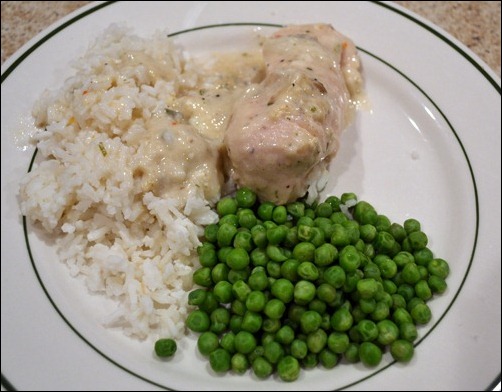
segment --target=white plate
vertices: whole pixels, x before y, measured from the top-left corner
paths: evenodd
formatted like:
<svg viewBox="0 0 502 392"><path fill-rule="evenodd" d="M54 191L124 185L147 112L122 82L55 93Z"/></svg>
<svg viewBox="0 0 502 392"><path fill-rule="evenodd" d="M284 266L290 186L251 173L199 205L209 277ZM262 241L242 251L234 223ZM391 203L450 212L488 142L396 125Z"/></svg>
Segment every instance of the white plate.
<svg viewBox="0 0 502 392"><path fill-rule="evenodd" d="M501 112L500 79L460 43L427 22L391 4L372 2L117 2L93 4L69 16L32 40L2 66L1 200L1 340L2 384L5 388L59 390L77 389L100 390L189 389L193 390L282 389L324 390L329 389L385 390L485 390L500 378L501 315L500 254ZM97 316L102 305L99 299L89 296L78 281L71 279L62 263L58 263L51 245L24 225L16 197L19 180L28 169L34 150L23 151L16 142L21 122L45 87L58 87L70 73L69 65L111 22L125 22L142 36L164 27L173 33L191 30L177 35L176 39L194 53L225 47L238 48L251 43L256 32L267 33L275 28L259 24L327 22L353 39L360 49L372 111L360 113L354 126L343 134L341 150L334 163L328 191L337 195L352 190L398 223L412 216L421 220L435 254L448 260L451 267L447 292L430 301L434 317L428 326L420 329L414 360L404 366L392 362L388 353L377 369L341 364L330 371L306 370L298 381L289 385L272 378L261 382L251 376L213 375L206 362L195 353L193 336L183 340L173 361L161 363L153 357L151 347L128 339L101 326Z"/></svg>

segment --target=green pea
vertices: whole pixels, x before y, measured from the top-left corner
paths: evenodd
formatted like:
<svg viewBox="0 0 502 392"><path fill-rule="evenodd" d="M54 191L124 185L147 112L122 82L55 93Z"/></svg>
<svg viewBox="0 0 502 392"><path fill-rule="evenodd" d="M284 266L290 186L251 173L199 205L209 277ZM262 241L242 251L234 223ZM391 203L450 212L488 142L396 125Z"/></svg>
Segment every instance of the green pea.
<svg viewBox="0 0 502 392"><path fill-rule="evenodd" d="M340 223L335 223L333 226L333 232L330 240L331 244L339 248L349 245L351 243L351 239L349 231ZM337 213L333 214L334 215Z"/></svg>
<svg viewBox="0 0 502 392"><path fill-rule="evenodd" d="M267 318L263 320L262 326L262 330L266 333L272 334L278 331L281 327L281 323L279 319L275 319ZM270 340L274 340L274 337L273 339Z"/></svg>
<svg viewBox="0 0 502 392"><path fill-rule="evenodd" d="M279 342L272 341L264 345L264 357L272 364L276 364L285 354L285 352L281 344L277 343Z"/></svg>
<svg viewBox="0 0 502 392"><path fill-rule="evenodd" d="M257 223L257 219L253 211L249 209L245 208L243 209L242 209L237 212L238 222L239 226L251 230Z"/></svg>
<svg viewBox="0 0 502 392"><path fill-rule="evenodd" d="M272 215L272 219L275 223L280 224L284 224L287 220L287 210L285 206L276 206L273 210Z"/></svg>
<svg viewBox="0 0 502 392"><path fill-rule="evenodd" d="M348 220L347 216L342 212L340 211L336 211L330 216L330 220L331 220L333 224L340 224L340 225L344 222Z"/></svg>
<svg viewBox="0 0 502 392"><path fill-rule="evenodd" d="M300 278L311 281L316 281L319 277L319 272L317 268L314 263L306 261L302 262L301 262L297 269L297 272Z"/></svg>
<svg viewBox="0 0 502 392"><path fill-rule="evenodd" d="M418 332L416 327L414 323L412 322L404 322L399 325L399 338L402 339L412 342L418 337Z"/></svg>
<svg viewBox="0 0 502 392"><path fill-rule="evenodd" d="M229 353L234 354L235 352L235 333L231 331L226 333L221 337L220 342L221 347L228 351Z"/></svg>
<svg viewBox="0 0 502 392"><path fill-rule="evenodd" d="M327 309L327 304L323 301L317 298L314 298L308 305L308 309L316 312L323 316L325 313ZM329 319L327 323L329 329L330 328L329 321Z"/></svg>
<svg viewBox="0 0 502 392"><path fill-rule="evenodd" d="M204 236L207 242L214 243L217 241L217 232L219 228L220 227L216 224L208 224L204 229Z"/></svg>
<svg viewBox="0 0 502 392"><path fill-rule="evenodd" d="M298 279L298 273L297 271L300 264L300 262L295 259L289 259L282 263L280 271L282 277L292 282L296 282Z"/></svg>
<svg viewBox="0 0 502 392"><path fill-rule="evenodd" d="M271 292L273 296L279 299L284 303L288 303L292 301L294 296L294 286L292 282L283 278L279 278L273 283L271 287Z"/></svg>
<svg viewBox="0 0 502 392"><path fill-rule="evenodd" d="M248 252L252 251L254 249L254 245L252 241L252 236L250 232L248 231L238 231L234 238L233 243L234 248L241 248Z"/></svg>
<svg viewBox="0 0 502 392"><path fill-rule="evenodd" d="M245 249L239 248L234 248L229 253L227 257L227 265L233 270L239 271L244 269L248 266L250 262L250 258L248 253Z"/></svg>
<svg viewBox="0 0 502 392"><path fill-rule="evenodd" d="M367 366L373 367L378 365L381 361L382 357L382 352L380 348L375 344L371 342L363 342L359 347L359 355L361 362Z"/></svg>
<svg viewBox="0 0 502 392"><path fill-rule="evenodd" d="M284 252L280 247L273 245L268 244L266 248L266 253L269 258L274 261L278 262L282 262L288 259Z"/></svg>
<svg viewBox="0 0 502 392"><path fill-rule="evenodd" d="M155 342L154 349L157 356L163 358L168 358L173 356L177 350L177 343L173 339L167 338L162 338L164 339L159 339Z"/></svg>
<svg viewBox="0 0 502 392"><path fill-rule="evenodd" d="M218 261L217 254L216 250L213 245L207 246L207 242L206 245L200 246L197 249L201 266L206 267L212 267L216 265Z"/></svg>
<svg viewBox="0 0 502 392"><path fill-rule="evenodd" d="M421 229L421 225L419 221L415 219L411 218L405 221L403 226L407 234L409 234L413 232L420 231Z"/></svg>
<svg viewBox="0 0 502 392"><path fill-rule="evenodd" d="M300 262L308 261L313 262L315 258L315 252L316 248L315 247L312 243L308 242L299 242L293 249L293 258L299 261Z"/></svg>
<svg viewBox="0 0 502 392"><path fill-rule="evenodd" d="M350 363L356 363L360 361L359 348L359 344L354 342L351 342L348 347L344 354L345 359Z"/></svg>
<svg viewBox="0 0 502 392"><path fill-rule="evenodd" d="M272 219L272 214L275 207L274 203L269 202L265 202L260 204L257 210L258 217L262 220L264 221L268 221Z"/></svg>
<svg viewBox="0 0 502 392"><path fill-rule="evenodd" d="M400 334L399 328L393 321L386 319L379 321L376 325L378 330L378 334L377 339L378 343L385 346L390 344L399 338Z"/></svg>
<svg viewBox="0 0 502 392"><path fill-rule="evenodd" d="M216 334L212 332L207 331L202 333L199 337L197 341L197 346L200 353L205 356L209 356L212 351L216 350L219 346L219 339Z"/></svg>
<svg viewBox="0 0 502 392"><path fill-rule="evenodd" d="M267 302L263 311L269 318L276 320L280 319L286 310L286 305L281 300L276 298L272 298Z"/></svg>
<svg viewBox="0 0 502 392"><path fill-rule="evenodd" d="M305 216L312 219L312 220L315 219L316 215L315 211L314 209L315 207L316 206L311 206L310 208L306 208L305 211Z"/></svg>
<svg viewBox="0 0 502 392"><path fill-rule="evenodd" d="M202 289L197 289L192 291L191 291L188 296L188 304L197 306L202 305L206 298L206 290Z"/></svg>
<svg viewBox="0 0 502 392"><path fill-rule="evenodd" d="M392 317L393 321L399 326L404 323L412 323L413 319L409 312L404 308L399 308L395 309Z"/></svg>
<svg viewBox="0 0 502 392"><path fill-rule="evenodd" d="M266 359L260 356L259 355L252 363L252 368L254 373L258 378L263 379L267 378L268 377L272 374L274 369L271 363Z"/></svg>
<svg viewBox="0 0 502 392"><path fill-rule="evenodd" d="M222 262L217 264L212 268L211 272L211 276L212 280L215 284L221 281L226 281L228 278L229 269L226 263Z"/></svg>
<svg viewBox="0 0 502 392"><path fill-rule="evenodd" d="M317 266L322 267L328 266L333 263L338 256L338 251L336 247L328 243L326 243L315 249L314 254L314 262Z"/></svg>
<svg viewBox="0 0 502 392"><path fill-rule="evenodd" d="M360 227L360 237L365 243L369 243L373 242L376 236L377 232L376 228L373 225L369 224L365 224L361 226Z"/></svg>
<svg viewBox="0 0 502 392"><path fill-rule="evenodd" d="M376 339L378 337L379 331L376 324L372 321L367 319L365 319L358 322L357 326L357 330L362 341L372 341Z"/></svg>
<svg viewBox="0 0 502 392"><path fill-rule="evenodd" d="M282 274L281 273L281 264L278 262L271 261L267 264L266 269L267 273L269 277L274 278L276 279L281 278Z"/></svg>
<svg viewBox="0 0 502 392"><path fill-rule="evenodd" d="M338 356L334 353L328 349L324 348L319 354L319 361L324 368L329 369L335 367L338 362Z"/></svg>
<svg viewBox="0 0 502 392"><path fill-rule="evenodd" d="M263 272L255 272L250 275L247 282L249 286L252 290L263 291L268 288L268 278L266 273L262 271Z"/></svg>
<svg viewBox="0 0 502 392"><path fill-rule="evenodd" d="M231 366L231 356L229 352L222 348L218 348L211 352L209 356L209 360L212 370L218 373L222 373L228 371Z"/></svg>
<svg viewBox="0 0 502 392"><path fill-rule="evenodd" d="M305 213L305 206L303 203L299 202L293 202L286 205L287 212L294 218L297 219L301 218Z"/></svg>
<svg viewBox="0 0 502 392"><path fill-rule="evenodd" d="M343 268L337 265L327 268L324 272L323 277L324 281L332 286L336 289L343 287L346 279L346 274Z"/></svg>
<svg viewBox="0 0 502 392"><path fill-rule="evenodd" d="M279 376L283 381L290 382L295 381L299 377L300 371L300 365L297 359L292 356L288 355L280 359L277 365L277 371Z"/></svg>
<svg viewBox="0 0 502 392"><path fill-rule="evenodd" d="M217 300L221 303L230 303L234 298L232 291L232 289L233 285L229 282L224 280L217 283L216 284L213 289L213 292Z"/></svg>
<svg viewBox="0 0 502 392"><path fill-rule="evenodd" d="M243 317L241 328L246 331L253 333L255 333L259 331L262 325L263 321L263 319L260 313L255 312L251 311L246 311Z"/></svg>
<svg viewBox="0 0 502 392"><path fill-rule="evenodd" d="M390 231L391 223L389 219L389 218L384 215L379 214L378 216L377 214L377 219L374 225L380 233L380 231L388 232Z"/></svg>
<svg viewBox="0 0 502 392"><path fill-rule="evenodd" d="M209 330L210 324L210 320L209 316L206 312L199 310L193 310L188 316L186 320L186 326L191 330L195 332L204 332Z"/></svg>
<svg viewBox="0 0 502 392"><path fill-rule="evenodd" d="M428 284L430 288L433 293L438 293L440 294L445 292L447 287L446 280L436 275L431 275L428 279Z"/></svg>
<svg viewBox="0 0 502 392"><path fill-rule="evenodd" d="M321 204L320 202L316 208L316 215L320 217L329 217L332 215L333 211L333 209L330 203L326 202L322 202Z"/></svg>
<svg viewBox="0 0 502 392"><path fill-rule="evenodd" d="M318 365L319 361L318 355L314 353L310 353L310 351L302 360L302 367L306 369L309 369L314 368Z"/></svg>
<svg viewBox="0 0 502 392"><path fill-rule="evenodd" d="M234 198L230 197L226 197L224 198L219 200L216 205L216 209L219 216L222 217L231 214L235 214L237 211L237 206L238 208L237 202Z"/></svg>
<svg viewBox="0 0 502 392"><path fill-rule="evenodd" d="M416 251L424 248L427 246L428 240L426 234L421 231L415 231L408 234L408 239L412 249Z"/></svg>
<svg viewBox="0 0 502 392"><path fill-rule="evenodd" d="M312 230L310 238L310 242L317 248L324 244L325 242L325 234L321 228L317 227L313 227Z"/></svg>
<svg viewBox="0 0 502 392"><path fill-rule="evenodd" d="M297 222L297 226L308 226L313 227L315 226L314 219L310 217L306 216L302 216L304 217L299 218Z"/></svg>
<svg viewBox="0 0 502 392"><path fill-rule="evenodd" d="M299 243L298 234L298 228L299 227L296 226L289 228L285 238L284 241L284 246L288 248L294 248L295 245Z"/></svg>
<svg viewBox="0 0 502 392"><path fill-rule="evenodd" d="M427 267L429 263L433 258L433 254L432 252L429 248L425 247L424 248L417 250L413 253L416 264L418 265Z"/></svg>
<svg viewBox="0 0 502 392"><path fill-rule="evenodd" d="M293 329L293 328L288 325L283 325L277 332L275 337L276 341L282 344L287 345L291 344L295 337L295 333Z"/></svg>
<svg viewBox="0 0 502 392"><path fill-rule="evenodd" d="M258 312L262 311L265 307L267 300L266 295L261 291L251 291L247 297L246 300L246 305L247 309L253 312Z"/></svg>
<svg viewBox="0 0 502 392"><path fill-rule="evenodd" d="M345 272L353 272L360 266L361 262L361 257L359 253L355 247L351 245L346 245L341 251L339 255L339 265L343 268Z"/></svg>
<svg viewBox="0 0 502 392"><path fill-rule="evenodd" d="M309 303L309 302L313 300L316 294L316 286L312 282L305 280L299 280L295 285L293 294L295 303L301 305L305 305Z"/></svg>
<svg viewBox="0 0 502 392"><path fill-rule="evenodd" d="M345 308L339 308L332 316L330 322L332 327L334 331L340 332L344 332L349 330L352 326L353 322L353 318L349 310Z"/></svg>
<svg viewBox="0 0 502 392"><path fill-rule="evenodd" d="M245 354L240 353L236 353L232 356L231 361L231 369L238 374L242 374L246 372L249 368L249 362Z"/></svg>
<svg viewBox="0 0 502 392"><path fill-rule="evenodd" d="M425 280L419 280L415 285L414 289L417 296L418 297L425 301L429 300L432 296L432 291L428 284L429 283Z"/></svg>
<svg viewBox="0 0 502 392"><path fill-rule="evenodd" d="M234 314L231 317L229 324L230 331L231 331L235 334L241 331L241 327L243 318L242 315ZM244 314L244 311L241 313Z"/></svg>
<svg viewBox="0 0 502 392"><path fill-rule="evenodd" d="M220 227L225 224L228 224L236 228L238 228L238 218L236 214L229 214L220 218L218 224Z"/></svg>
<svg viewBox="0 0 502 392"><path fill-rule="evenodd" d="M326 283L322 283L317 287L316 292L317 298L327 304L333 304L336 299L336 293L337 295L336 289L330 284Z"/></svg>
<svg viewBox="0 0 502 392"><path fill-rule="evenodd" d="M394 260L390 259L391 258L387 258L382 260L378 266L380 270L382 278L390 279L394 277L397 273L398 269L397 265Z"/></svg>
<svg viewBox="0 0 502 392"><path fill-rule="evenodd" d="M257 199L257 197L255 193L250 189L246 187L245 187L238 189L236 192L235 199L238 206L244 208L249 208L253 207Z"/></svg>
<svg viewBox="0 0 502 392"><path fill-rule="evenodd" d="M251 252L250 257L251 261L254 266L266 266L270 259L265 249L256 248Z"/></svg>
<svg viewBox="0 0 502 392"><path fill-rule="evenodd" d="M247 331L239 331L235 336L234 342L236 351L242 354L249 354L255 349L257 344L256 339L253 334Z"/></svg>
<svg viewBox="0 0 502 392"><path fill-rule="evenodd" d="M228 281L233 284L234 283L240 280L244 281L248 279L251 270L249 266L248 266L243 269L240 270L230 269L228 273Z"/></svg>
<svg viewBox="0 0 502 392"><path fill-rule="evenodd" d="M240 281L235 282L232 287L232 292L235 297L235 298L244 303L251 292L252 291L248 284L242 280L238 280Z"/></svg>
<svg viewBox="0 0 502 392"><path fill-rule="evenodd" d="M397 223L392 223L389 229L390 234L393 236L396 241L400 243L405 239L407 234L406 231L403 226Z"/></svg>
<svg viewBox="0 0 502 392"><path fill-rule="evenodd" d="M226 330L229 324L230 318L230 314L228 310L224 307L220 307L212 311L210 315L211 324L210 329L213 333L219 334Z"/></svg>
<svg viewBox="0 0 502 392"><path fill-rule="evenodd" d="M213 283L211 277L211 268L207 267L202 267L198 269L193 273L193 280L195 284L205 287L211 287Z"/></svg>
<svg viewBox="0 0 502 392"><path fill-rule="evenodd" d="M379 231L378 226L377 229L377 233L374 242L374 246L377 251L384 253L389 253L393 250L396 241L392 235L386 231Z"/></svg>
<svg viewBox="0 0 502 392"><path fill-rule="evenodd" d="M402 271L402 277L405 282L409 284L413 285L419 281L421 277L420 272L418 266L414 263L407 263L404 267Z"/></svg>
<svg viewBox="0 0 502 392"><path fill-rule="evenodd" d="M349 337L345 332L331 332L327 340L327 345L329 349L333 352L337 354L342 354L346 351L348 347L350 342Z"/></svg>
<svg viewBox="0 0 502 392"><path fill-rule="evenodd" d="M203 311L209 314L219 306L218 299L217 301L216 297L212 291L207 291L205 298L203 303L199 305L199 310Z"/></svg>
<svg viewBox="0 0 502 392"><path fill-rule="evenodd" d="M287 235L289 229L285 226L284 225L280 225L266 230L268 231L266 232L268 243L272 245L277 245L283 242L285 239Z"/></svg>
<svg viewBox="0 0 502 392"><path fill-rule="evenodd" d="M407 340L400 339L393 342L390 347L390 351L392 356L396 361L401 362L408 362L412 359L414 352L414 348L412 343Z"/></svg>
<svg viewBox="0 0 502 392"><path fill-rule="evenodd" d="M430 308L425 304L417 304L410 312L411 316L415 322L415 323L420 324L426 324L431 320L432 316L432 314Z"/></svg>
<svg viewBox="0 0 502 392"><path fill-rule="evenodd" d="M382 284L384 291L390 295L395 294L397 291L397 286L392 280L388 279L384 279L382 282ZM390 302L390 306L392 303L393 302Z"/></svg>
<svg viewBox="0 0 502 392"><path fill-rule="evenodd" d="M328 337L326 333L323 329L319 328L314 331L309 333L307 336L307 346L310 352L317 354L323 350L326 345L328 341Z"/></svg>
<svg viewBox="0 0 502 392"><path fill-rule="evenodd" d="M353 215L355 220L364 225L367 224L371 224L373 225L376 221L377 213L372 205L365 201L359 201L354 207Z"/></svg>
<svg viewBox="0 0 502 392"><path fill-rule="evenodd" d="M302 359L305 358L308 352L308 348L306 342L302 340L298 339L294 339L290 347L290 354L294 357L298 359Z"/></svg>
<svg viewBox="0 0 502 392"><path fill-rule="evenodd" d="M388 304L384 301L377 301L375 307L375 309L371 313L371 317L374 321L378 321L386 319L389 316L390 312L390 308Z"/></svg>
<svg viewBox="0 0 502 392"><path fill-rule="evenodd" d="M310 310L306 310L302 315L300 319L300 324L302 332L308 334L317 330L320 326L322 321L322 317L318 312Z"/></svg>
<svg viewBox="0 0 502 392"><path fill-rule="evenodd" d="M373 278L363 278L365 279L360 279L357 283L357 292L359 293L360 297L360 298L367 299L373 298L376 294L378 292L379 288L378 282Z"/></svg>
<svg viewBox="0 0 502 392"><path fill-rule="evenodd" d="M449 275L449 266L447 262L443 259L439 258L434 258L436 259L431 260L428 265L428 270L431 275L434 275L444 279Z"/></svg>
<svg viewBox="0 0 502 392"><path fill-rule="evenodd" d="M406 308L406 301L402 295L395 293L393 294L392 295L392 302L393 300L392 307L393 309L402 308Z"/></svg>
<svg viewBox="0 0 502 392"><path fill-rule="evenodd" d="M264 248L267 246L268 242L266 234L267 230L263 225L255 225L255 226L251 228L251 232L253 243L259 248Z"/></svg>
<svg viewBox="0 0 502 392"><path fill-rule="evenodd" d="M234 236L237 234L237 228L231 224L227 223L225 223L221 225L220 226L217 233L217 242L219 247L226 247L231 245L233 241Z"/></svg>
<svg viewBox="0 0 502 392"><path fill-rule="evenodd" d="M414 297L415 297L415 292L414 287L408 284L402 283L398 288L397 293L403 296L407 303L409 301Z"/></svg>
<svg viewBox="0 0 502 392"><path fill-rule="evenodd" d="M343 291L349 293L350 293L356 290L358 281L364 277L362 270L356 269L356 270L352 272L348 272L346 275L346 279L343 287Z"/></svg>

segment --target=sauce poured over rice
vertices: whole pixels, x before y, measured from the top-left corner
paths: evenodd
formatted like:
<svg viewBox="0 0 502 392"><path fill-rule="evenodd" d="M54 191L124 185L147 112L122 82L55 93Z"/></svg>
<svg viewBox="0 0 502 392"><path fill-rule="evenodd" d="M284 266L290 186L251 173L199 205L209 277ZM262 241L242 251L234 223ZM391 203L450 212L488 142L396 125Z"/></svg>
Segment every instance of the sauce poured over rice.
<svg viewBox="0 0 502 392"><path fill-rule="evenodd" d="M122 328L126 334L140 338L160 336L177 338L184 334L188 292L192 287L192 271L199 266L196 251L204 225L216 222L217 216L209 207L219 199L227 180L223 174L220 147L233 102L248 84L259 80L263 71L261 57L256 54L230 54L204 62L188 61L164 34L159 33L152 38L142 39L121 28L112 26L75 65L76 73L60 90L45 93L35 106L33 114L39 130L34 136L38 150L37 163L22 181L20 189L21 209L28 219L56 236L59 255L68 266L71 275L83 277L89 290L117 300L117 309L106 322L108 326Z"/></svg>

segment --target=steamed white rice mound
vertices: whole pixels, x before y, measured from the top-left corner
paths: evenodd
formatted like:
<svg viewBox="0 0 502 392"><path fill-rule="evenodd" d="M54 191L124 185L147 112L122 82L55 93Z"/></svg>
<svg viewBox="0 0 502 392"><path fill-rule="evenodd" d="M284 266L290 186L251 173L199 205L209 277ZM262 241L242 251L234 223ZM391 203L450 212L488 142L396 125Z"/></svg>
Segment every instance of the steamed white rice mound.
<svg viewBox="0 0 502 392"><path fill-rule="evenodd" d="M29 220L55 235L59 254L73 277L82 276L89 290L116 300L118 308L105 323L109 326L122 328L126 334L140 338L155 336L179 338L185 333L184 321L188 312L187 297L192 285L192 272L199 267L196 251L204 225L217 222L217 215L208 207L213 200L205 200L200 187L187 185L183 198L156 194L136 184L134 168L144 152L140 147L144 130L141 125L171 105L181 89L195 82L181 72L182 57L163 32L147 40L131 35L126 29L115 26L109 29L75 65L76 76L67 81L61 90L45 93L32 112L40 129L35 136L38 152L36 165L20 184L21 211ZM157 65L149 68L141 61L124 61L130 53L144 53Z"/></svg>

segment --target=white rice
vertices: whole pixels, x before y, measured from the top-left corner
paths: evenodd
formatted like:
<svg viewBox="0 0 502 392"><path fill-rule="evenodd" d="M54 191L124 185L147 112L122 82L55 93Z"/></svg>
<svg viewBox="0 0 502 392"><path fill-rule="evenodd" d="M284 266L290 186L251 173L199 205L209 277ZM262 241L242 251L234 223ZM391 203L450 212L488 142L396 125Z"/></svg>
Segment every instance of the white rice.
<svg viewBox="0 0 502 392"><path fill-rule="evenodd" d="M126 334L140 338L155 336L179 338L185 333L184 321L188 311L187 296L192 286L192 272L199 266L195 251L203 231L202 225L216 222L217 217L197 187L188 190L188 199L160 197L135 187L132 164L140 153L141 129L137 124L147 120L168 106L183 85L193 83L187 75L181 75L181 56L162 32L152 38L144 39L134 36L126 29L113 26L88 50L86 55L75 64L76 76L66 82L61 90L45 93L35 106L33 113L37 124L43 128L35 136L38 149L37 164L22 181L20 189L22 213L58 238L56 242L61 260L67 264L71 275L83 277L89 290L116 300L118 309L105 321L107 326L121 328ZM152 80L147 68L142 65L124 68L119 59L131 51L147 53L171 76Z"/></svg>

